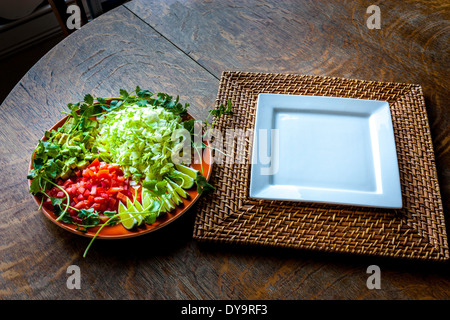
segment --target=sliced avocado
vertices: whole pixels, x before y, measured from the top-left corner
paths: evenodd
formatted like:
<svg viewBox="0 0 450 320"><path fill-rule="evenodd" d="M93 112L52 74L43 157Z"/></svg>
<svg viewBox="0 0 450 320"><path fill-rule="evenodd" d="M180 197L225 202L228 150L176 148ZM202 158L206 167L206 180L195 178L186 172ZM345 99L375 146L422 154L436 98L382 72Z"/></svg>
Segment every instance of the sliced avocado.
<svg viewBox="0 0 450 320"><path fill-rule="evenodd" d="M85 154L84 159L87 160L91 161L92 160L95 158L93 154L87 153L89 154Z"/></svg>
<svg viewBox="0 0 450 320"><path fill-rule="evenodd" d="M72 172L71 168L67 166L65 166L64 165L63 170L60 175L60 178L64 180L69 178L71 176Z"/></svg>
<svg viewBox="0 0 450 320"><path fill-rule="evenodd" d="M141 196L142 200L142 205L144 209L144 210L148 210L149 207L153 204L153 200L148 192L146 188L142 188Z"/></svg>
<svg viewBox="0 0 450 320"><path fill-rule="evenodd" d="M72 169L78 168L77 167L77 159L76 157L72 157L67 160L66 165L67 165Z"/></svg>
<svg viewBox="0 0 450 320"><path fill-rule="evenodd" d="M83 161L79 161L77 164L77 168L79 169L83 169L86 168L89 164L90 163L86 160L81 160Z"/></svg>
<svg viewBox="0 0 450 320"><path fill-rule="evenodd" d="M148 214L145 216L145 220L144 220L146 224L151 224L155 222L157 217L157 214L152 212L153 213Z"/></svg>
<svg viewBox="0 0 450 320"><path fill-rule="evenodd" d="M55 140L59 140L62 135L62 134L63 133L60 132L56 133L56 134L53 139Z"/></svg>
<svg viewBox="0 0 450 320"><path fill-rule="evenodd" d="M169 210L169 209L164 199L163 198L159 198L155 201L159 201L161 205L162 209L161 212L168 212Z"/></svg>
<svg viewBox="0 0 450 320"><path fill-rule="evenodd" d="M136 201L132 202L130 198L127 198L127 209L129 214L131 215L135 218L137 222L137 226L141 225L144 219L144 218L141 214L137 214L137 212L142 212L142 207L138 201Z"/></svg>
<svg viewBox="0 0 450 320"><path fill-rule="evenodd" d="M62 155L70 155L70 151L67 145L65 145L67 144L63 145L63 147L60 152Z"/></svg>
<svg viewBox="0 0 450 320"><path fill-rule="evenodd" d="M62 167L66 166L65 165L65 163L61 160L59 159L54 162L59 166Z"/></svg>
<svg viewBox="0 0 450 320"><path fill-rule="evenodd" d="M84 142L86 146L86 147L91 148L93 145L95 141L95 138L91 136L87 136L86 138L85 136Z"/></svg>
<svg viewBox="0 0 450 320"><path fill-rule="evenodd" d="M186 174L183 173L177 170L173 170L172 173L175 177L181 179L182 181L183 182L179 185L184 189L190 189L194 184L194 179Z"/></svg>
<svg viewBox="0 0 450 320"><path fill-rule="evenodd" d="M148 198L147 203L147 207L145 208L147 211L144 218L145 223L150 224L155 223L156 219L161 213L165 212L160 201L158 199L151 197L147 192Z"/></svg>
<svg viewBox="0 0 450 320"><path fill-rule="evenodd" d="M128 211L129 210L120 200L118 211L120 219L122 224L126 229L131 230L135 227L137 223L136 219L131 216Z"/></svg>
<svg viewBox="0 0 450 320"><path fill-rule="evenodd" d="M70 154L75 155L77 155L82 152L82 151L81 147L74 145L76 146L70 145L68 147Z"/></svg>
<svg viewBox="0 0 450 320"><path fill-rule="evenodd" d="M159 216L161 209L161 202L156 199L151 199L151 205L146 209L149 211L153 214L156 214L156 216Z"/></svg>
<svg viewBox="0 0 450 320"><path fill-rule="evenodd" d="M187 175L194 179L196 179L200 173L200 171L199 171L188 166L187 166L180 164L176 164L175 166L178 171Z"/></svg>
<svg viewBox="0 0 450 320"><path fill-rule="evenodd" d="M69 135L65 133L62 133L60 137L58 143L61 145L67 142L67 140L69 137Z"/></svg>
<svg viewBox="0 0 450 320"><path fill-rule="evenodd" d="M161 198L164 208L169 212L173 211L175 208L174 204L170 201L170 196L168 195L162 195Z"/></svg>
<svg viewBox="0 0 450 320"><path fill-rule="evenodd" d="M186 199L189 199L190 197L190 196L181 186L169 179L166 179L170 185L176 192L180 196Z"/></svg>
<svg viewBox="0 0 450 320"><path fill-rule="evenodd" d="M176 204L174 205L179 206L183 204L183 202L179 195L178 194L170 184L169 182L167 185L170 196L171 194L172 201Z"/></svg>

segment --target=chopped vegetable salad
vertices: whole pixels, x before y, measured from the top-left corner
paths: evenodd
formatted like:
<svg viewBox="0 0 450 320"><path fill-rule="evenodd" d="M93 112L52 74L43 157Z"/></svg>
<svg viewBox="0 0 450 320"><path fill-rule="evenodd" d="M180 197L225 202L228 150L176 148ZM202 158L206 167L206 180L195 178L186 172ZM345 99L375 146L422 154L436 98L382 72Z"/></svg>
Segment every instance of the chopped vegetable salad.
<svg viewBox="0 0 450 320"><path fill-rule="evenodd" d="M181 161L174 163L173 155L179 153L186 141L172 138L177 130L186 130L193 142L195 120L186 118L189 104L181 105L178 97L174 99L166 93L154 93L138 88L130 93L121 88L119 97L95 98L87 94L81 102L68 104L68 110L65 123L56 130L45 131L44 138L39 141L32 157L32 168L27 177L30 181L30 193L42 196L41 206L51 209L58 221L75 225L79 231L86 232L89 228L98 227L97 235L103 227L120 223L127 229L131 230L145 224L153 224L159 216L174 209L182 203L183 198L188 199L189 195L185 190L196 186L199 194L213 191L214 187L207 182L203 174ZM209 114L219 117L223 114L231 114L231 104L226 108L222 105L217 109L211 110ZM196 152L208 146L203 143L199 145L191 144ZM208 126L207 122L201 125Z"/></svg>

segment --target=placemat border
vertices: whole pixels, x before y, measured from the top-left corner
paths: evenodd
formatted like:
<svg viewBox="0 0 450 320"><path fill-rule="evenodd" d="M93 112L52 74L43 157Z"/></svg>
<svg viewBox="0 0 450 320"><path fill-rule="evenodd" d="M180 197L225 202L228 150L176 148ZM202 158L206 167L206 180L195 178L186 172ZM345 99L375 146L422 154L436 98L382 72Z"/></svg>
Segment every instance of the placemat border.
<svg viewBox="0 0 450 320"><path fill-rule="evenodd" d="M215 125L226 137L227 129L240 129L246 132L252 132L256 110L256 98L259 93L275 93L330 96L388 101L390 106L398 158L404 207L400 210L396 210L307 203L259 200L249 198L248 193L252 138L250 134L243 139L237 139L233 153L243 155L244 163L232 164L214 164L211 181L217 188L213 195L202 197L197 206L193 237L197 240L285 247L311 250L441 261L450 259L442 202L438 181L431 135L421 86L416 84L372 81L309 75L224 71L221 76L216 103L216 107L230 99L233 105L233 115L220 118Z"/></svg>

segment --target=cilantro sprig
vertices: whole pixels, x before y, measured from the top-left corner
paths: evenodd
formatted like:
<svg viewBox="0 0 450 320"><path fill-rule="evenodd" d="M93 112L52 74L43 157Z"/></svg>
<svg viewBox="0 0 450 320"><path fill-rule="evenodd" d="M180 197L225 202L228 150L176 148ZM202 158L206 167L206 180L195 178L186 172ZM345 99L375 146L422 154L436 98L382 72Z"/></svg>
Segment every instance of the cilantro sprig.
<svg viewBox="0 0 450 320"><path fill-rule="evenodd" d="M116 211L104 211L101 213L92 208L88 209L82 209L78 210L74 208L72 208L78 211L78 218L81 219L81 223L75 222L72 216L66 212L61 208L62 202L57 200L62 200L64 199L56 198L52 198L53 211L60 221L65 223L72 224L76 226L76 230L83 232L87 232L89 227L90 228L96 227L104 224L112 226L118 223L120 220Z"/></svg>
<svg viewBox="0 0 450 320"><path fill-rule="evenodd" d="M134 91L130 92L124 89L120 89L120 97L102 98L96 98L97 103L106 111L114 110L124 104L130 105L131 104L135 104L141 107L153 106L158 107L162 107L173 113L182 117L186 116L189 103L183 104L179 102L179 95L175 98L167 93L160 92L154 93L146 89L141 89L138 85ZM108 99L111 102L108 104Z"/></svg>
<svg viewBox="0 0 450 320"><path fill-rule="evenodd" d="M97 157L109 163L109 155L101 153L96 148L94 141L99 131L99 125L97 117L125 106L136 105L143 108L152 106L164 108L183 119L187 115L188 103L182 104L178 96L174 97L166 93L159 92L155 93L137 86L132 92L120 88L119 96L113 97L94 97L90 94L86 94L82 101L67 104L68 111L62 113L68 116L64 124L56 130L45 131L44 138L40 140L32 155L32 168L26 177L30 180L29 193L42 196L41 208L45 198L49 198L57 221L75 225L78 230L84 232L93 227L100 227L93 240L104 226L117 224L120 220L119 215L114 211L106 211L101 213L93 209L77 209L70 206L70 197L66 190L57 183L58 179L64 180L71 176L76 169L84 168L90 161ZM214 128L216 121L223 116L232 114L232 108L231 101L227 101L226 106L222 104L216 109L210 110L206 121L188 120L182 121L183 127L190 132L192 138L197 135L200 139L191 139L193 148L199 153L203 148L210 147L203 142L205 131L210 128ZM167 191L166 181L146 181L146 187L153 192L152 196L163 197ZM215 187L210 184L203 175L198 175L195 179L197 190L200 195L214 191ZM61 198L51 197L46 192L54 187L60 189L65 195ZM196 124L200 124L204 130L199 135L194 129ZM70 215L68 209L74 209L77 213L77 220ZM215 117L213 121L209 121L210 117Z"/></svg>

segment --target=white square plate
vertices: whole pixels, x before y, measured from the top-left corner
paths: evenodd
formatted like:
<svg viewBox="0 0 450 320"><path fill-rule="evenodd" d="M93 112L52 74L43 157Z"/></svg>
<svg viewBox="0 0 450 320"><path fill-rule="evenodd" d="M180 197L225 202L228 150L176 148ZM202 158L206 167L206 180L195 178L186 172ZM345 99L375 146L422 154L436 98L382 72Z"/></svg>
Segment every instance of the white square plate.
<svg viewBox="0 0 450 320"><path fill-rule="evenodd" d="M275 94L259 94L258 98L253 146L250 188L250 197L261 199L317 202L387 208L402 208L402 200L397 158L392 122L388 102L382 101L331 97Z"/></svg>

